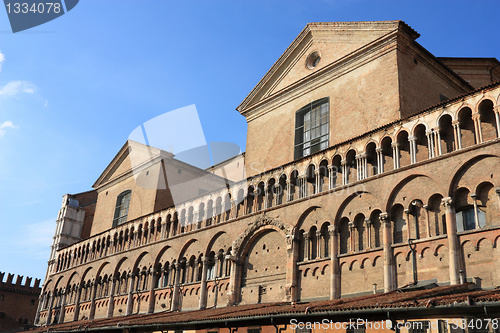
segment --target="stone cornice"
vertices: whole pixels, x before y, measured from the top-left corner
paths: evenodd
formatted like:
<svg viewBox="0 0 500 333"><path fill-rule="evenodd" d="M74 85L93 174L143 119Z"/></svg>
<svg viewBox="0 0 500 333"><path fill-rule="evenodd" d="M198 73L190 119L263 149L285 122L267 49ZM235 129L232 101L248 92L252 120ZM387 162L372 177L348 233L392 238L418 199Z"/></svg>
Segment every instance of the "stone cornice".
<svg viewBox="0 0 500 333"><path fill-rule="evenodd" d="M349 34L349 32L370 31L386 31L389 33L394 30L398 30L407 34L410 39L417 39L420 35L403 21L375 21L373 22L329 22L309 23L294 40L247 96L243 101L236 109L243 114L245 110L253 102L255 98L274 76L278 71L290 58L298 49L301 44L303 44L302 53L308 49L304 46L310 45L313 37L315 41L322 42L328 42L337 41L343 37L338 33L345 34ZM287 73L283 73L277 79L278 83L281 77ZM268 87L270 91L277 83Z"/></svg>
<svg viewBox="0 0 500 333"><path fill-rule="evenodd" d="M245 110L240 112L250 121L287 103L291 100L303 95L356 69L377 58L395 50L397 46L398 31L395 30L371 43L367 44L359 49L298 81L268 97L258 102Z"/></svg>

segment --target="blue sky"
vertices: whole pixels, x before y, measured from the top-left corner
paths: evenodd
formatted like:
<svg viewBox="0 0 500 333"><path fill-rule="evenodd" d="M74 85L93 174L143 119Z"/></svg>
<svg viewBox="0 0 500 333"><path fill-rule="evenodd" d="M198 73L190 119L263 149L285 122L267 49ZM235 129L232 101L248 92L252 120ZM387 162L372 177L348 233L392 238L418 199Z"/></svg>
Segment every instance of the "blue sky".
<svg viewBox="0 0 500 333"><path fill-rule="evenodd" d="M168 111L196 104L207 142L222 141L234 142L244 148L246 137L246 121L235 109L308 22L393 20L402 19L421 34L418 42L437 56L478 57L500 57L499 31L500 25L497 15L500 9L500 2L484 1L232 1L82 0L72 11L55 20L24 32L12 34L4 8L0 9L0 271L44 278L55 225L55 219L64 194L87 191L137 126Z"/></svg>

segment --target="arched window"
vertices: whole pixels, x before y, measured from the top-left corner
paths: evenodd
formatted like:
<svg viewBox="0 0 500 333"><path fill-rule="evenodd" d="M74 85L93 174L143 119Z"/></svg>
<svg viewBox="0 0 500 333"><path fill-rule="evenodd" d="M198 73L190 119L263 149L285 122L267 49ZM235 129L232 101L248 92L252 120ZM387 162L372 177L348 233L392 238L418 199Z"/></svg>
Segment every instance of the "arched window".
<svg viewBox="0 0 500 333"><path fill-rule="evenodd" d="M313 154L328 147L329 133L329 98L322 98L311 103L303 107L298 111L296 112L295 133L295 146L294 155L296 159Z"/></svg>
<svg viewBox="0 0 500 333"><path fill-rule="evenodd" d="M393 222L393 243L397 244L398 243L403 243L408 238L404 236L407 231L407 222L404 217L404 209L402 205L398 204L393 206L391 210L391 219Z"/></svg>
<svg viewBox="0 0 500 333"><path fill-rule="evenodd" d="M456 216L457 232L477 229L478 227L481 228L485 226L485 212L474 207L477 205L477 200L476 194L470 195L468 188L461 188L456 191L455 197L455 204ZM474 205L474 200L476 202Z"/></svg>
<svg viewBox="0 0 500 333"><path fill-rule="evenodd" d="M130 202L131 196L131 192L132 191L129 190L122 192L117 198L115 209L115 212L113 222L113 227L126 222L127 220L128 213Z"/></svg>

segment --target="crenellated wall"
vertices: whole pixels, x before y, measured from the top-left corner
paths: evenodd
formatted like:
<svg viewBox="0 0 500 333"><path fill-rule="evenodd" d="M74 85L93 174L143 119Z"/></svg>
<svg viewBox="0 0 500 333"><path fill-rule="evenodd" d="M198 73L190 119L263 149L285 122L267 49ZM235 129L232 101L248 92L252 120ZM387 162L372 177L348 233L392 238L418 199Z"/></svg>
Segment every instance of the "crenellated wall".
<svg viewBox="0 0 500 333"><path fill-rule="evenodd" d="M30 328L34 323L37 307L38 299L42 290L40 286L40 278L33 281L32 277L24 277L20 275L16 276L10 273L0 272L0 331L11 331Z"/></svg>

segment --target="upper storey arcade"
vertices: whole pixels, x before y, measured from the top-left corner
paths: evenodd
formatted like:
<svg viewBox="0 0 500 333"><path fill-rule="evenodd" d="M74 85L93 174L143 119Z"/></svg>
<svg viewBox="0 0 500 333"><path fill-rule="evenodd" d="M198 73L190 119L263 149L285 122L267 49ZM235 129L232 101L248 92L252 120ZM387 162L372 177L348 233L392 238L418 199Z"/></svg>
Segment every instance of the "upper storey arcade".
<svg viewBox="0 0 500 333"><path fill-rule="evenodd" d="M448 67L444 65L415 41L420 35L402 21L385 21L381 22L355 22L309 23L239 106L237 110L246 117L248 124L246 154L247 176L254 175L339 143L383 125L409 116L427 107L472 90L472 86ZM325 102L320 112L314 102L322 98Z"/></svg>
<svg viewBox="0 0 500 333"><path fill-rule="evenodd" d="M367 182L470 151L498 143L500 139L500 82L455 98L401 120L390 123L312 155L307 156L247 179L185 201L159 211L141 216L99 233L59 251L57 258L49 267L49 275L95 260L153 242L160 242L189 233L194 233L226 221L237 220L266 211L330 193L341 192L348 187L355 189ZM461 197L457 188L451 188L444 195ZM492 179L496 192L500 193L497 180ZM469 228L464 221L462 231ZM462 209L458 200L456 210ZM475 197L472 190L467 195ZM482 227L479 215L478 226Z"/></svg>

